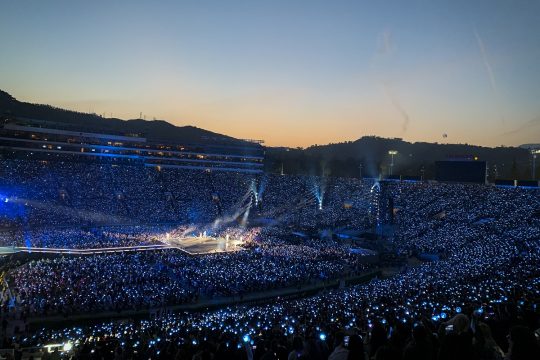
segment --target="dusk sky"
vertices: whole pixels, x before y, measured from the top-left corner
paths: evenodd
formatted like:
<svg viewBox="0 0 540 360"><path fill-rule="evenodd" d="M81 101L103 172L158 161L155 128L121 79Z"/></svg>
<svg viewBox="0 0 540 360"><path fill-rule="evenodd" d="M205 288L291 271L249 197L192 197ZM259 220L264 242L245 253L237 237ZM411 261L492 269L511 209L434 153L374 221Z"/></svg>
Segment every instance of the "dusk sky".
<svg viewBox="0 0 540 360"><path fill-rule="evenodd" d="M127 119L139 117L140 111L148 118L164 119L178 125L192 125L239 138L265 139L267 145L300 146L354 140L365 135L403 138L409 141L431 141L488 145L516 145L540 142L540 1L339 1L255 1L109 1L0 0L0 88L22 101L44 103L71 109Z"/></svg>

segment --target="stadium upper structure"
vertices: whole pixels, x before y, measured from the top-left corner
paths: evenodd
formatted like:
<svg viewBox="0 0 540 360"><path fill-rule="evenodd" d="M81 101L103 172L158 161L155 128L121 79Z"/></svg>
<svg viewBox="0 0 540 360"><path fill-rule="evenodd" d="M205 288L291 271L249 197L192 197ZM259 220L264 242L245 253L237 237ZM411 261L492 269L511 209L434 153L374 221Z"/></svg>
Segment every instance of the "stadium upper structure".
<svg viewBox="0 0 540 360"><path fill-rule="evenodd" d="M193 144L175 143L168 141L150 140L138 134L114 134L76 129L65 124L52 122L18 118L4 120L0 128L0 151L4 157L25 158L29 157L47 160L52 160L103 161L107 160L115 162L139 163L145 166L164 168L176 168L243 172L248 173L263 173L264 148L259 143L243 141L228 144L223 142L215 143L210 140L206 143Z"/></svg>

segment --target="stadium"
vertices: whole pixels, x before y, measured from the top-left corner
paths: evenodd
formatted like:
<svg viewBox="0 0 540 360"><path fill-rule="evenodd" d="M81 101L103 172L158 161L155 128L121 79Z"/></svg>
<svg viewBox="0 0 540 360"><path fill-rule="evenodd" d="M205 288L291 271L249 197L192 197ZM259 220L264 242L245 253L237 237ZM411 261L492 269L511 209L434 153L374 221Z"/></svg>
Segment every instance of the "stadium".
<svg viewBox="0 0 540 360"><path fill-rule="evenodd" d="M495 359L520 341L534 351L534 329L539 328L540 274L540 200L538 185L525 187L459 181L459 163L444 163L444 171L453 175L450 182L387 175L379 178L354 178L263 172L265 147L250 141L190 144L162 142L140 136L75 129L63 124L6 118L1 130L0 235L2 274L2 352L7 356L17 353L26 358L124 359L250 359L285 358L327 359L342 351L376 359L464 358Z"/></svg>
<svg viewBox="0 0 540 360"><path fill-rule="evenodd" d="M114 0L5 0L0 5L0 360L540 360L540 165L540 1L477 0L473 1L440 1L276 0L266 1Z"/></svg>

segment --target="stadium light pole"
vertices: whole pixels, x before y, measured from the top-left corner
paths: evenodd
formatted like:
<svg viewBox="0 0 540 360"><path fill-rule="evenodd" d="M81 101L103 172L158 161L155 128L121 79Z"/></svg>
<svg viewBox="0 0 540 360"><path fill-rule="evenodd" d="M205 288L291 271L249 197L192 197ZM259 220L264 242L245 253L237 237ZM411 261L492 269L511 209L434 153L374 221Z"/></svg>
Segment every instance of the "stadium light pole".
<svg viewBox="0 0 540 360"><path fill-rule="evenodd" d="M360 162L359 167L359 178L361 182L362 180L362 165Z"/></svg>
<svg viewBox="0 0 540 360"><path fill-rule="evenodd" d="M390 175L393 175L394 160L394 156L398 154L398 151L394 150L392 150L388 151L388 154L391 155L390 173Z"/></svg>
<svg viewBox="0 0 540 360"><path fill-rule="evenodd" d="M536 180L536 158L539 153L540 155L540 149L533 149L531 150L532 160L532 179L535 180Z"/></svg>

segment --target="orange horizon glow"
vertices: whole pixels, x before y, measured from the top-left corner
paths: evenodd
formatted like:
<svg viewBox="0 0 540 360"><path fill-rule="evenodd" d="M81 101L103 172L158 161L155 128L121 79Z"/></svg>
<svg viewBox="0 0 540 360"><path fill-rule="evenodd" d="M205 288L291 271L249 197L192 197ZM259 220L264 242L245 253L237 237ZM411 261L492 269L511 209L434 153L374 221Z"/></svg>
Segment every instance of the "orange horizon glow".
<svg viewBox="0 0 540 360"><path fill-rule="evenodd" d="M240 110L230 104L222 103L194 106L180 106L179 110L175 111L175 106L164 103L160 106L158 100L155 105L150 101L138 106L135 102L125 101L97 101L67 102L48 100L48 97L31 99L11 93L17 100L34 103L42 103L70 110L101 115L107 118L111 116L125 120L138 118L141 112L148 122L154 118L152 109L162 116L154 116L158 120L164 120L177 126L194 126L224 135L242 139L264 140L266 146L300 147L304 148L314 145L354 141L364 136L377 136L387 138L399 138L411 142L464 143L475 145L494 147L499 146L516 146L537 140L534 133L528 139L520 137L511 142L512 138L503 134L504 125L500 124L492 129L486 129L479 138L459 129L430 127L429 118L410 121L407 130L403 131L403 120L390 104L373 104L346 111L338 109L319 108L317 114L309 112L304 113L290 102L279 108L258 108L256 104L242 106ZM470 127L474 130L474 120L470 119ZM148 111L132 111L138 107ZM296 112L289 112L288 109L296 109ZM383 97L378 100L384 103ZM441 122L452 122L445 119Z"/></svg>
<svg viewBox="0 0 540 360"><path fill-rule="evenodd" d="M190 125L237 138L262 139L270 146L302 147L354 140L369 135L425 142L464 143L487 146L512 146L538 142L540 138L540 109L537 98L540 91L540 21L540 2L521 5L502 0L474 3L449 2L440 4L422 1L403 2L391 0L384 3L341 0L336 2L298 1L247 2L234 0L209 4L185 1L114 1L71 2L52 0L45 2L7 2L0 13L0 42L3 46L0 61L0 88L10 93L19 100L126 119L138 118L141 112L149 119L163 119L175 125Z"/></svg>

